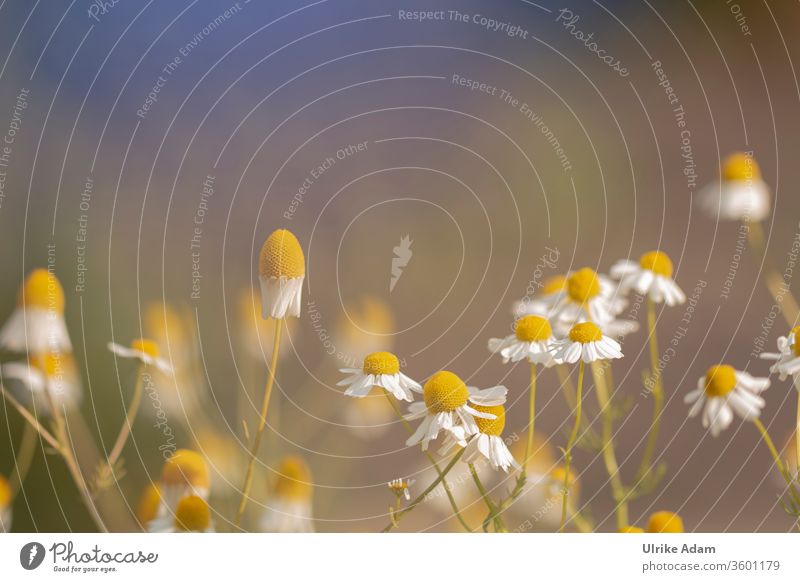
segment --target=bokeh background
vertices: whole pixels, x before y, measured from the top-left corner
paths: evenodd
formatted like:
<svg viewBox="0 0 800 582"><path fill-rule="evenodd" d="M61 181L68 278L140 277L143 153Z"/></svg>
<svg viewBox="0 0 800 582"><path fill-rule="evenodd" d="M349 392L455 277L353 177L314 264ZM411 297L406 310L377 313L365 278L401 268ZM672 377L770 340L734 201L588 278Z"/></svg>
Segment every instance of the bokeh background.
<svg viewBox="0 0 800 582"><path fill-rule="evenodd" d="M637 524L657 508L678 511L692 531L788 531L792 523L780 507L770 459L752 425L739 423L715 440L687 415L682 398L710 364L722 361L764 376L768 366L750 354L773 302L758 280L759 264L741 248L737 224L712 221L692 208L696 189L718 177L720 159L732 150L752 150L774 192L773 213L765 224L771 258L782 270L798 228L800 90L797 79L799 9L796 3L756 1L554 2L502 1L141 1L51 3L7 0L0 4L0 135L15 129L0 210L3 284L0 288L0 317L11 313L24 274L51 261L67 292L67 320L82 374L85 395L75 435L111 447L132 389L136 366L109 354L105 343L155 335L180 373L156 386L176 445L201 450L212 466L214 520L225 531L236 502L246 444L242 421L254 427L271 346L270 324L262 324L248 292L257 282L256 258L262 242L274 228L291 228L305 249L308 267L302 316L289 328L259 467L252 521L269 501L268 484L282 455L305 457L313 474L315 528L320 531L375 531L385 526L389 479L408 475L424 484L424 456L403 446L407 435L380 398L358 403L341 395L338 368L358 361L370 348L387 347L402 356L405 373L420 380L445 367L481 387L504 383L510 392L507 434L523 434L527 420L527 367L506 366L486 352L486 340L511 333L512 305L536 281L586 265L606 271L614 261L660 247L676 261L676 279L687 292L704 283L688 326L684 306L665 310L658 321L662 344L687 327L664 373L667 401L658 453L669 469L659 489L630 508ZM41 450L14 506L14 531L84 531L93 527L61 461ZM623 474L629 479L635 470L651 412L640 378L648 363L644 335L628 336L615 375L631 408L617 423L616 441ZM160 474L165 436L147 399L125 454L127 475L114 486L133 510L141 489ZM595 453L577 452L582 502L601 531L615 529L604 469ZM554 447L563 446L570 416L552 372L540 375L537 429ZM781 444L790 436L795 400L787 383L776 383L769 391L764 421ZM0 434L0 472L9 474L22 425L17 413L4 405ZM452 531L446 510L425 504L403 522L404 531ZM605 64L564 26L562 8L580 18L572 22L626 69L625 76ZM390 293L392 249L407 235L414 255ZM518 27L514 37L471 20L476 14ZM400 15L411 10L442 10L445 20L410 21ZM678 101L672 105L653 67L659 61ZM486 84L486 92L453 83L454 75ZM733 261L739 262L728 299L721 295ZM785 329L780 317L768 334L770 347ZM467 23L450 17L449 9L469 15ZM676 106L683 107L685 127L677 126ZM12 126L20 93L26 104ZM542 267L543 254L558 259Z"/></svg>

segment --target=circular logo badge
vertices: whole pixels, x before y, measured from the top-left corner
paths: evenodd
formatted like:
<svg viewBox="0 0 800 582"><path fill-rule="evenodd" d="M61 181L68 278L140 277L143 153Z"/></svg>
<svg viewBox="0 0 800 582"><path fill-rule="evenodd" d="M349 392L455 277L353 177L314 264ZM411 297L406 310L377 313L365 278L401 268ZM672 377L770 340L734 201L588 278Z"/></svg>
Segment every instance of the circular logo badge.
<svg viewBox="0 0 800 582"><path fill-rule="evenodd" d="M23 546L20 552L20 562L23 568L27 570L33 570L41 565L45 557L46 552L44 546L37 542L30 542Z"/></svg>

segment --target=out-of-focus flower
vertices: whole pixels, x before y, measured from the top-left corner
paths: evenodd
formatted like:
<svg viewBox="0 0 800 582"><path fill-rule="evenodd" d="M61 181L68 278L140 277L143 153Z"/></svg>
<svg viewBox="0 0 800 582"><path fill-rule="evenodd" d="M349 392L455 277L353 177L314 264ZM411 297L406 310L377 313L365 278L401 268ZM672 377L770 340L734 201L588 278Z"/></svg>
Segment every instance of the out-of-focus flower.
<svg viewBox="0 0 800 582"><path fill-rule="evenodd" d="M494 470L502 469L506 473L510 467L519 468L501 435L505 426L505 409L504 405L484 406L475 404L474 407L477 411L494 415L494 419L476 417L475 421L479 430L478 434L472 436L466 445L464 454L461 460L466 463L474 464L482 459L487 459ZM450 434L440 452L445 456L455 446L462 444L457 438Z"/></svg>
<svg viewBox="0 0 800 582"><path fill-rule="evenodd" d="M414 484L415 480L413 479L407 479L397 478L387 483L388 488L398 497L404 497L407 501L411 499L410 491L410 487Z"/></svg>
<svg viewBox="0 0 800 582"><path fill-rule="evenodd" d="M302 286L305 274L305 258L298 240L289 230L280 229L273 232L264 243L260 252L259 269L262 298L262 315L264 319L270 318L281 319L289 316L300 317Z"/></svg>
<svg viewBox="0 0 800 582"><path fill-rule="evenodd" d="M576 323L591 321L602 328L614 321L617 315L622 312L626 304L625 298L617 293L616 285L608 278L597 273L593 269L586 267L569 274L564 287L548 316L555 324L558 333L564 333Z"/></svg>
<svg viewBox="0 0 800 582"><path fill-rule="evenodd" d="M785 380L790 376L792 377L796 388L800 391L800 325L791 330L787 336L782 336L778 338L777 343L778 353L761 353L760 358L768 360L775 360L775 362L770 368L770 372L779 374L780 380Z"/></svg>
<svg viewBox="0 0 800 582"><path fill-rule="evenodd" d="M686 296L672 278L673 272L673 263L667 254L661 251L652 251L642 255L638 263L627 260L619 260L611 269L611 276L619 280L620 290L625 293L632 290L656 303L665 303L669 306L685 303Z"/></svg>
<svg viewBox="0 0 800 582"><path fill-rule="evenodd" d="M310 469L302 457L288 456L283 459L279 465L272 489L260 521L260 530L264 532L291 533L306 533L314 531L312 512L313 485Z"/></svg>
<svg viewBox="0 0 800 582"><path fill-rule="evenodd" d="M160 357L160 352L158 344L152 340L141 338L132 341L129 348L113 342L107 344L108 349L117 356L122 358L135 359L149 366L154 366L164 373L172 374L173 370L169 362Z"/></svg>
<svg viewBox="0 0 800 582"><path fill-rule="evenodd" d="M563 275L555 275L545 280L539 292L532 296L519 301L514 305L513 312L515 317L519 318L529 315L536 315L544 317L550 317L551 311L556 303L562 298L566 289L567 281L567 277Z"/></svg>
<svg viewBox="0 0 800 582"><path fill-rule="evenodd" d="M706 375L698 379L697 388L684 396L684 403L692 405L689 411L689 417L695 417L704 407L702 422L704 428L710 428L711 435L715 437L723 430L729 427L736 412L743 420L752 421L758 419L766 401L758 395L770 386L769 378L756 378L745 372L739 371L728 365L721 364L710 367Z"/></svg>
<svg viewBox="0 0 800 582"><path fill-rule="evenodd" d="M505 404L507 389L501 385L484 390L468 387L457 375L448 371L441 371L434 374L424 386L424 402L415 402L410 405L407 420L423 419L418 428L406 442L409 447L422 442L422 449L427 450L430 440L436 439L440 431L445 431L453 435L458 442L463 442L467 436L479 433L474 417L480 417L493 420L497 417L493 414L478 411L469 404L492 406Z"/></svg>
<svg viewBox="0 0 800 582"><path fill-rule="evenodd" d="M211 487L215 492L215 496L223 492L230 494L236 491L231 487L230 476L243 474L246 470L245 461L241 448L237 441L224 433L205 426L197 428L196 435L197 450L201 451L209 466L211 482Z"/></svg>
<svg viewBox="0 0 800 582"><path fill-rule="evenodd" d="M746 220L761 221L769 215L771 204L770 188L762 178L759 166L749 153L737 152L728 156L723 162L721 179L703 188L697 195L697 205L706 215L713 219L730 220Z"/></svg>
<svg viewBox="0 0 800 582"><path fill-rule="evenodd" d="M161 502L161 497L158 484L151 482L143 489L138 501L136 511L136 517L140 524L147 529L149 523L155 519L158 513Z"/></svg>
<svg viewBox="0 0 800 582"><path fill-rule="evenodd" d="M11 507L12 496L11 489L7 479L2 475L0 475L0 533L5 533L11 531L12 519L12 505Z"/></svg>
<svg viewBox="0 0 800 582"><path fill-rule="evenodd" d="M667 511L660 511L652 514L648 522L647 529L647 533L684 533L684 524L682 519L678 514Z"/></svg>
<svg viewBox="0 0 800 582"><path fill-rule="evenodd" d="M390 306L379 297L369 296L364 296L357 301L347 304L338 317L334 334L334 341L340 356L346 364L353 365L361 354L391 350L394 342L395 320Z"/></svg>
<svg viewBox="0 0 800 582"><path fill-rule="evenodd" d="M61 284L54 274L45 269L35 269L27 277L18 295L17 307L0 331L0 348L11 352L37 354L59 352L71 352L72 349L64 318L65 298Z"/></svg>
<svg viewBox="0 0 800 582"><path fill-rule="evenodd" d="M422 393L422 386L401 372L399 359L394 354L387 352L376 352L364 357L362 368L344 368L339 371L351 376L337 383L338 386L348 386L345 395L360 398L367 396L374 386L388 390L397 400L413 402L413 392Z"/></svg>
<svg viewBox="0 0 800 582"><path fill-rule="evenodd" d="M488 349L493 353L499 353L503 358L504 363L521 361L527 359L530 363L539 364L550 367L556 363L553 357L552 350L555 341L549 321L542 316L528 315L517 320L514 334L501 339L495 338L489 340Z"/></svg>
<svg viewBox="0 0 800 582"><path fill-rule="evenodd" d="M73 355L67 352L61 353L52 353L30 354L27 363L19 362L10 362L2 365L2 374L5 384L21 404L32 408L39 414L51 416L50 400L51 396L56 407L76 408L82 400L82 388L79 375Z"/></svg>
<svg viewBox="0 0 800 582"><path fill-rule="evenodd" d="M591 322L582 322L574 325L565 339L556 341L553 350L555 360L560 363L572 364L581 360L586 363L590 363L601 360L616 359L623 357L619 343L609 337L605 336L599 327Z"/></svg>
<svg viewBox="0 0 800 582"><path fill-rule="evenodd" d="M172 522L168 527L158 528L158 525L155 521L149 531L152 533L213 533L214 529L211 522L211 512L207 502L203 497L192 495L181 498L178 502Z"/></svg>

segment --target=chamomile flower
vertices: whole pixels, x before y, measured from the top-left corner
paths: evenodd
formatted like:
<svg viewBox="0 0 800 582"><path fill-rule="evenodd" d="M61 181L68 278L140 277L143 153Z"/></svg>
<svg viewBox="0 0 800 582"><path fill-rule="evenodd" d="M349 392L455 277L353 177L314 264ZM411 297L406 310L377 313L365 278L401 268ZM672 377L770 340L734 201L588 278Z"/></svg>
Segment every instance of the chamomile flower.
<svg viewBox="0 0 800 582"><path fill-rule="evenodd" d="M63 289L58 279L46 269L36 269L28 275L19 293L16 308L0 331L0 348L15 353L28 353L35 354L72 351L64 317L65 298Z"/></svg>
<svg viewBox="0 0 800 582"><path fill-rule="evenodd" d="M159 346L155 341L143 338L140 338L132 341L130 347L126 347L110 341L107 346L110 351L119 357L123 358L136 359L149 366L153 366L163 373L171 374L173 370L169 362L160 357Z"/></svg>
<svg viewBox="0 0 800 582"><path fill-rule="evenodd" d="M422 386L401 372L399 358L390 352L376 352L366 356L363 361L362 369L354 368L342 368L340 372L351 375L337 384L339 386L348 386L345 395L360 398L367 396L373 387L378 387L386 390L399 400L412 402L414 392L422 393Z"/></svg>
<svg viewBox="0 0 800 582"><path fill-rule="evenodd" d="M158 484L152 482L145 487L140 495L136 508L136 517L140 524L146 528L150 522L156 518L161 504L161 497Z"/></svg>
<svg viewBox="0 0 800 582"><path fill-rule="evenodd" d="M290 456L283 459L279 465L270 496L267 501L265 510L260 519L260 531L265 532L288 533L310 533L314 531L314 526L312 514L312 504L313 488L310 469L302 458Z"/></svg>
<svg viewBox="0 0 800 582"><path fill-rule="evenodd" d="M489 340L488 348L491 352L500 354L503 358L504 363L521 361L526 359L532 363L550 367L556 364L552 356L552 349L555 341L549 321L542 316L532 315L526 315L516 321L514 334L501 339L495 338Z"/></svg>
<svg viewBox="0 0 800 582"><path fill-rule="evenodd" d="M703 409L702 427L709 428L714 437L730 426L735 413L745 420L752 421L758 419L766 402L758 395L770 386L769 378L756 378L745 372L739 371L728 365L721 364L710 367L706 375L698 380L697 388L684 396L684 403L692 405L689 411L689 416L694 417Z"/></svg>
<svg viewBox="0 0 800 582"><path fill-rule="evenodd" d="M415 402L410 405L407 420L423 419L418 428L406 442L408 447L421 443L423 450L427 450L430 441L437 438L441 430L451 434L460 442L464 442L466 437L478 433L478 428L475 419L480 418L493 420L497 417L493 413L480 412L470 405L494 406L506 403L507 388L499 386L483 390L467 386L457 375L448 371L441 371L434 374L424 386L424 402Z"/></svg>
<svg viewBox="0 0 800 582"><path fill-rule="evenodd" d="M31 354L26 362L9 362L2 365L2 376L5 384L21 404L34 409L37 413L47 416L51 416L50 399L59 408L75 409L82 401L82 388L78 371L72 353L49 353Z"/></svg>
<svg viewBox="0 0 800 582"><path fill-rule="evenodd" d="M564 287L547 316L552 322L557 334L565 335L574 324L589 321L600 327L607 335L617 337L636 331L638 327L634 321L621 321L616 318L624 309L627 303L623 295L619 293L616 285L608 278L587 267L571 273L567 277Z"/></svg>
<svg viewBox="0 0 800 582"><path fill-rule="evenodd" d="M476 417L475 421L478 427L478 433L470 438L465 447L465 451L461 460L466 463L473 464L483 459L487 459L494 470L502 469L506 473L510 467L520 468L501 436L505 425L505 409L504 405L484 406L475 404L474 407L477 411L494 415L494 419ZM457 437L450 434L440 452L444 456L455 446L464 443Z"/></svg>
<svg viewBox="0 0 800 582"><path fill-rule="evenodd" d="M649 519L646 531L649 533L684 533L684 524L682 519L678 514L667 511L660 511L652 514Z"/></svg>
<svg viewBox="0 0 800 582"><path fill-rule="evenodd" d="M684 303L686 299L685 295L672 278L673 270L673 263L667 254L661 251L652 251L642 255L638 263L626 260L619 260L611 269L611 276L619 280L620 289L623 293L633 290L640 295L645 296L656 303L666 303L669 307Z"/></svg>
<svg viewBox="0 0 800 582"><path fill-rule="evenodd" d="M182 498L178 501L172 521L170 525L162 529L157 529L153 527L148 530L152 533L212 533L215 531L211 522L211 512L208 503L204 498L194 495L190 495Z"/></svg>
<svg viewBox="0 0 800 582"><path fill-rule="evenodd" d="M592 322L576 323L570 330L567 339L556 341L553 350L553 358L560 363L572 364L582 360L585 364L600 360L617 359L623 357L619 343L613 339L604 335L600 328Z"/></svg>
<svg viewBox="0 0 800 582"><path fill-rule="evenodd" d="M155 519L150 520L149 527L150 531L168 531L173 526L173 522L180 500L189 496L196 496L208 500L210 485L210 478L208 466L203 456L196 452L188 449L178 449L163 465L160 482L158 486L160 497L160 504Z"/></svg>
<svg viewBox="0 0 800 582"><path fill-rule="evenodd" d="M302 286L305 274L305 258L297 238L288 230L280 229L273 232L264 243L260 251L259 268L262 302L262 315L264 319L270 318L281 319L289 316L300 317Z"/></svg>
<svg viewBox="0 0 800 582"><path fill-rule="evenodd" d="M6 478L2 475L0 475L0 533L6 533L11 530L12 520L12 508L11 504L12 498L12 494L10 486Z"/></svg>
<svg viewBox="0 0 800 582"><path fill-rule="evenodd" d="M520 318L526 315L536 315L548 317L553 307L563 296L566 289L567 281L567 277L563 275L556 275L545 280L539 292L530 297L525 298L514 305L513 312L516 317Z"/></svg>
<svg viewBox="0 0 800 582"><path fill-rule="evenodd" d="M398 497L404 497L408 502L411 498L410 491L410 487L414 484L415 480L413 479L407 479L397 478L387 483L388 488Z"/></svg>
<svg viewBox="0 0 800 582"><path fill-rule="evenodd" d="M770 368L770 372L779 374L780 380L785 380L790 376L793 378L795 387L800 391L800 325L791 330L787 336L779 337L777 341L778 353L760 353L761 359L775 360L775 362Z"/></svg>
<svg viewBox="0 0 800 582"><path fill-rule="evenodd" d="M750 154L738 152L730 155L723 162L721 180L705 187L698 193L697 200L698 207L712 219L761 221L770 214L770 188L762 178L759 166Z"/></svg>

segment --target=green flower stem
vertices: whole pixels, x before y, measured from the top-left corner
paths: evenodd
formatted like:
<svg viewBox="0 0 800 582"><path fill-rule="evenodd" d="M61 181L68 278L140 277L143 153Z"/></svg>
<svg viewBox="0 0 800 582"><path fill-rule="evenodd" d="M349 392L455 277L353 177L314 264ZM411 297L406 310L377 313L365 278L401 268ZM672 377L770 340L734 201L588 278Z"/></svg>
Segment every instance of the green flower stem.
<svg viewBox="0 0 800 582"><path fill-rule="evenodd" d="M651 469L653 455L657 444L663 407L664 394L661 374L658 369L659 357L659 351L656 327L656 314L655 303L651 300L647 299L648 311L647 315L648 325L648 341L650 350L650 370L651 392L653 396L653 412L651 424L641 462L636 474L634 486L639 484L645 477Z"/></svg>

